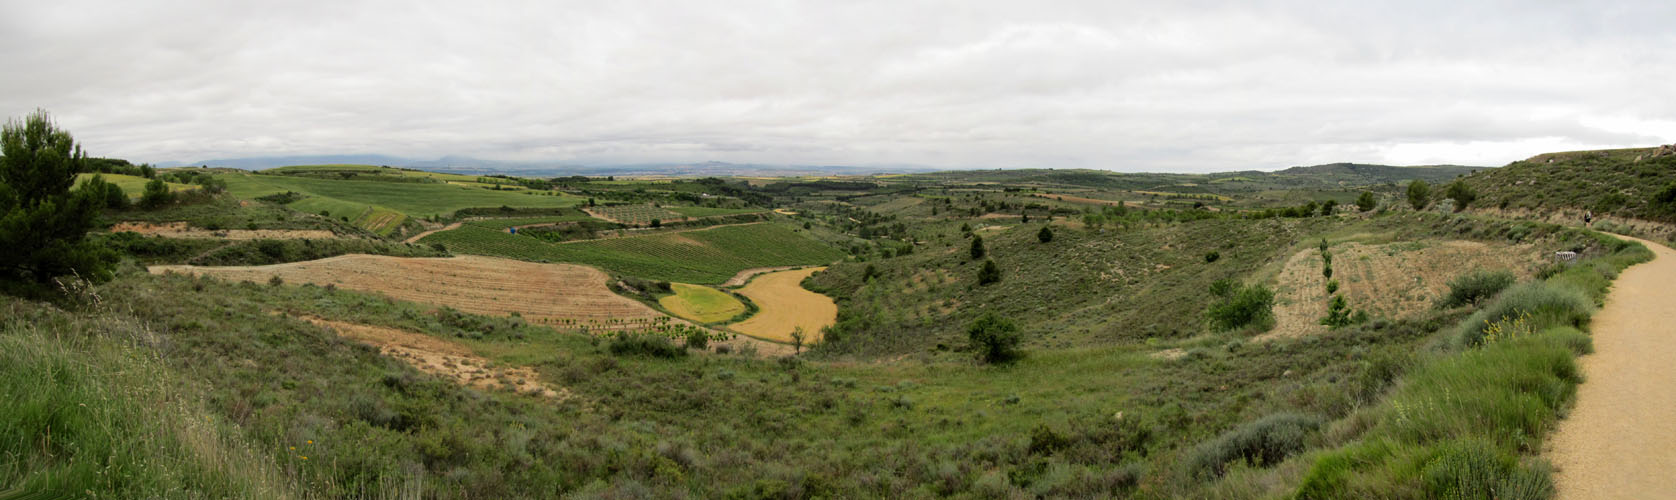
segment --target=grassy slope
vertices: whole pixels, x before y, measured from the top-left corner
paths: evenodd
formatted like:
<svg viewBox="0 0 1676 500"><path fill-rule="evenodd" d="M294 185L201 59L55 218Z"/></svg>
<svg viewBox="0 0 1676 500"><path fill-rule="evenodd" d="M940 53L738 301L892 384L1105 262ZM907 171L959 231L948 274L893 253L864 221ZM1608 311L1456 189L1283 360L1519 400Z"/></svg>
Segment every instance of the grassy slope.
<svg viewBox="0 0 1676 500"><path fill-rule="evenodd" d="M1650 158L1655 149L1642 148L1545 154L1472 176L1467 181L1479 194L1478 206L1551 212L1561 209L1591 210L1597 213L1665 222L1676 222L1676 206L1659 206L1650 200L1656 192L1676 181L1676 156Z"/></svg>
<svg viewBox="0 0 1676 500"><path fill-rule="evenodd" d="M458 388L301 321L270 313L274 310L389 326L447 336L460 329L420 306L322 288L223 283L180 276L128 275L100 290L112 310L132 310L136 320L152 325L168 349L134 346L199 383L209 412L248 442L264 443L256 452L314 494L372 496L413 488L438 497L538 496L565 493L645 497L689 494L701 497L740 495L903 498L934 495L1199 496L1201 485L1175 477L1176 465L1190 444L1227 426L1277 411L1346 412L1354 400L1323 397L1359 370L1349 359L1371 349L1407 350L1422 337L1413 325L1394 325L1302 342L1249 348L1235 344L1199 350L1190 361L1162 362L1132 348L1088 348L1036 351L1012 367L984 367L962 359L931 363L857 364L789 363L706 355L673 360L612 356L590 339L522 325L515 319L472 318L482 340L456 339L503 363L534 365L546 382L576 395L562 402ZM142 434L121 434L119 441L143 440Z"/></svg>
<svg viewBox="0 0 1676 500"><path fill-rule="evenodd" d="M467 226L426 236L421 243L443 243L451 251L524 259L582 263L597 266L611 271L649 279L706 284L722 283L740 270L756 267L826 263L840 258L842 254L819 242L779 225L766 223L641 236L552 244L530 237L510 235L502 231Z"/></svg>
<svg viewBox="0 0 1676 500"><path fill-rule="evenodd" d="M145 184L151 180L143 177L109 173L91 174L85 173L76 175L75 185L79 187L82 183L96 175L101 176L105 181L116 185L122 189L124 193L131 198L138 199L143 193ZM172 192L193 189L190 185L175 183L166 183Z"/></svg>
<svg viewBox="0 0 1676 500"><path fill-rule="evenodd" d="M446 184L411 183L341 180L259 175L226 175L230 191L242 198L253 198L265 195L293 191L327 199L311 202L309 198L297 202L299 209L310 211L335 208L334 215L350 212L358 213L369 206L383 207L413 217L444 215L462 208L507 206L514 207L571 207L583 200L565 196L550 196L524 191L499 191Z"/></svg>

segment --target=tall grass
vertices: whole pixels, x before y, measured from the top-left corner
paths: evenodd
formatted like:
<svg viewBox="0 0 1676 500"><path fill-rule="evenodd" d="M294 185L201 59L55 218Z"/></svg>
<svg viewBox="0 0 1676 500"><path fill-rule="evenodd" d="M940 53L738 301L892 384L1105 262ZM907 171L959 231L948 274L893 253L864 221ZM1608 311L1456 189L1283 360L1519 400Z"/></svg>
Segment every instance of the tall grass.
<svg viewBox="0 0 1676 500"><path fill-rule="evenodd" d="M293 498L292 486L274 466L237 438L224 422L210 415L181 387L182 381L146 351L123 343L157 339L138 322L108 319L90 320L40 306L4 299L7 320L0 330L0 406L0 497L9 492L72 496L94 494L119 498L176 497Z"/></svg>

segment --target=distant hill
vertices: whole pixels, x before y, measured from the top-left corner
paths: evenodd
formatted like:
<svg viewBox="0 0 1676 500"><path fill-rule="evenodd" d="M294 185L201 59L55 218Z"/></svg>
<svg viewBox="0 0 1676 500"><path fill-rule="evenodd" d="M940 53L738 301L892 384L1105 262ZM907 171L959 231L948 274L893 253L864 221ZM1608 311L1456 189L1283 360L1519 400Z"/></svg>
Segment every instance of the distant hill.
<svg viewBox="0 0 1676 500"><path fill-rule="evenodd" d="M433 160L410 159L386 155L321 155L257 157L208 160L198 162L167 164L162 166L202 166L235 168L253 170L299 165L344 164L402 167L438 172L477 175L500 174L533 177L549 177L574 175L667 176L690 177L717 176L795 176L866 175L888 173L930 172L937 169L907 165L865 166L739 164L722 162L625 164L621 165L567 165L550 162L514 162L476 159L467 157L448 156Z"/></svg>
<svg viewBox="0 0 1676 500"><path fill-rule="evenodd" d="M1015 183L1037 183L1053 186L1071 186L1134 190L1157 190L1177 192L1214 192L1223 193L1297 189L1352 189L1385 184L1402 184L1416 179L1434 183L1446 182L1461 176L1493 168L1452 165L1422 166L1396 166L1348 163L1334 163L1322 165L1293 167L1278 171L1240 171L1205 174L1129 173L1081 169L1064 170L1054 169L945 171L926 175L940 180L953 181Z"/></svg>
<svg viewBox="0 0 1676 500"><path fill-rule="evenodd" d="M1504 167L1477 173L1466 181L1478 191L1480 206L1516 210L1550 212L1566 209L1592 211L1596 213L1663 222L1676 222L1676 203L1655 201L1655 196L1676 183L1676 145L1662 147L1549 153L1514 162Z"/></svg>
<svg viewBox="0 0 1676 500"><path fill-rule="evenodd" d="M1447 182L1459 176L1467 175L1488 168L1484 167L1452 165L1412 166L1396 166L1372 164L1342 163L1334 163L1321 165L1293 167L1270 173L1281 178L1289 176L1305 179L1315 179L1323 182L1350 185L1366 185L1386 183L1403 183L1413 180L1423 180L1429 183Z"/></svg>

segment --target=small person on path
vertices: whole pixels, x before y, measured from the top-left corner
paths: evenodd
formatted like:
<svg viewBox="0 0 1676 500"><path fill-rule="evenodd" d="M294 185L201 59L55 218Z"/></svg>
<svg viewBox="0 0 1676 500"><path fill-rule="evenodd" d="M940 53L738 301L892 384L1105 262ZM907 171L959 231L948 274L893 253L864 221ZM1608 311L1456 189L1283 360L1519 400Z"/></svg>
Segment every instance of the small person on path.
<svg viewBox="0 0 1676 500"><path fill-rule="evenodd" d="M1593 216L1591 211L1586 210L1584 216L1583 214L1583 219L1586 227L1590 226Z"/></svg>

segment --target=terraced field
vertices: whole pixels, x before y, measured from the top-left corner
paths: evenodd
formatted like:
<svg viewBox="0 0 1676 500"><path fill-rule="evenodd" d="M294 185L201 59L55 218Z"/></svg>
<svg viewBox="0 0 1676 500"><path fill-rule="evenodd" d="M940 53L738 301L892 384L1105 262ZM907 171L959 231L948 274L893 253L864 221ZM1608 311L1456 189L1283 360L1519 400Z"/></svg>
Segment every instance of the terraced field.
<svg viewBox="0 0 1676 500"><path fill-rule="evenodd" d="M442 243L453 252L500 256L528 260L582 263L625 274L651 279L700 284L720 284L744 269L776 266L822 264L842 258L844 253L786 227L769 223L757 223L732 226L721 226L698 230L599 240L591 240L554 244L481 227L467 226L430 235L419 241L423 243Z"/></svg>
<svg viewBox="0 0 1676 500"><path fill-rule="evenodd" d="M409 258L363 255L348 255L313 261L263 266L215 267L181 266L151 266L151 273L182 272L236 281L244 280L265 283L276 276L288 284L308 283L383 294L396 299L445 306L477 314L505 315L516 313L533 323L603 327L621 324L644 323L665 316L638 302L616 295L607 288L608 275L590 267L561 264L542 264L479 256L447 258Z"/></svg>
<svg viewBox="0 0 1676 500"><path fill-rule="evenodd" d="M684 218L684 215L659 207L648 204L641 204L637 205L605 206L589 208L592 214L605 219L626 224L649 224L652 220L671 221Z"/></svg>

